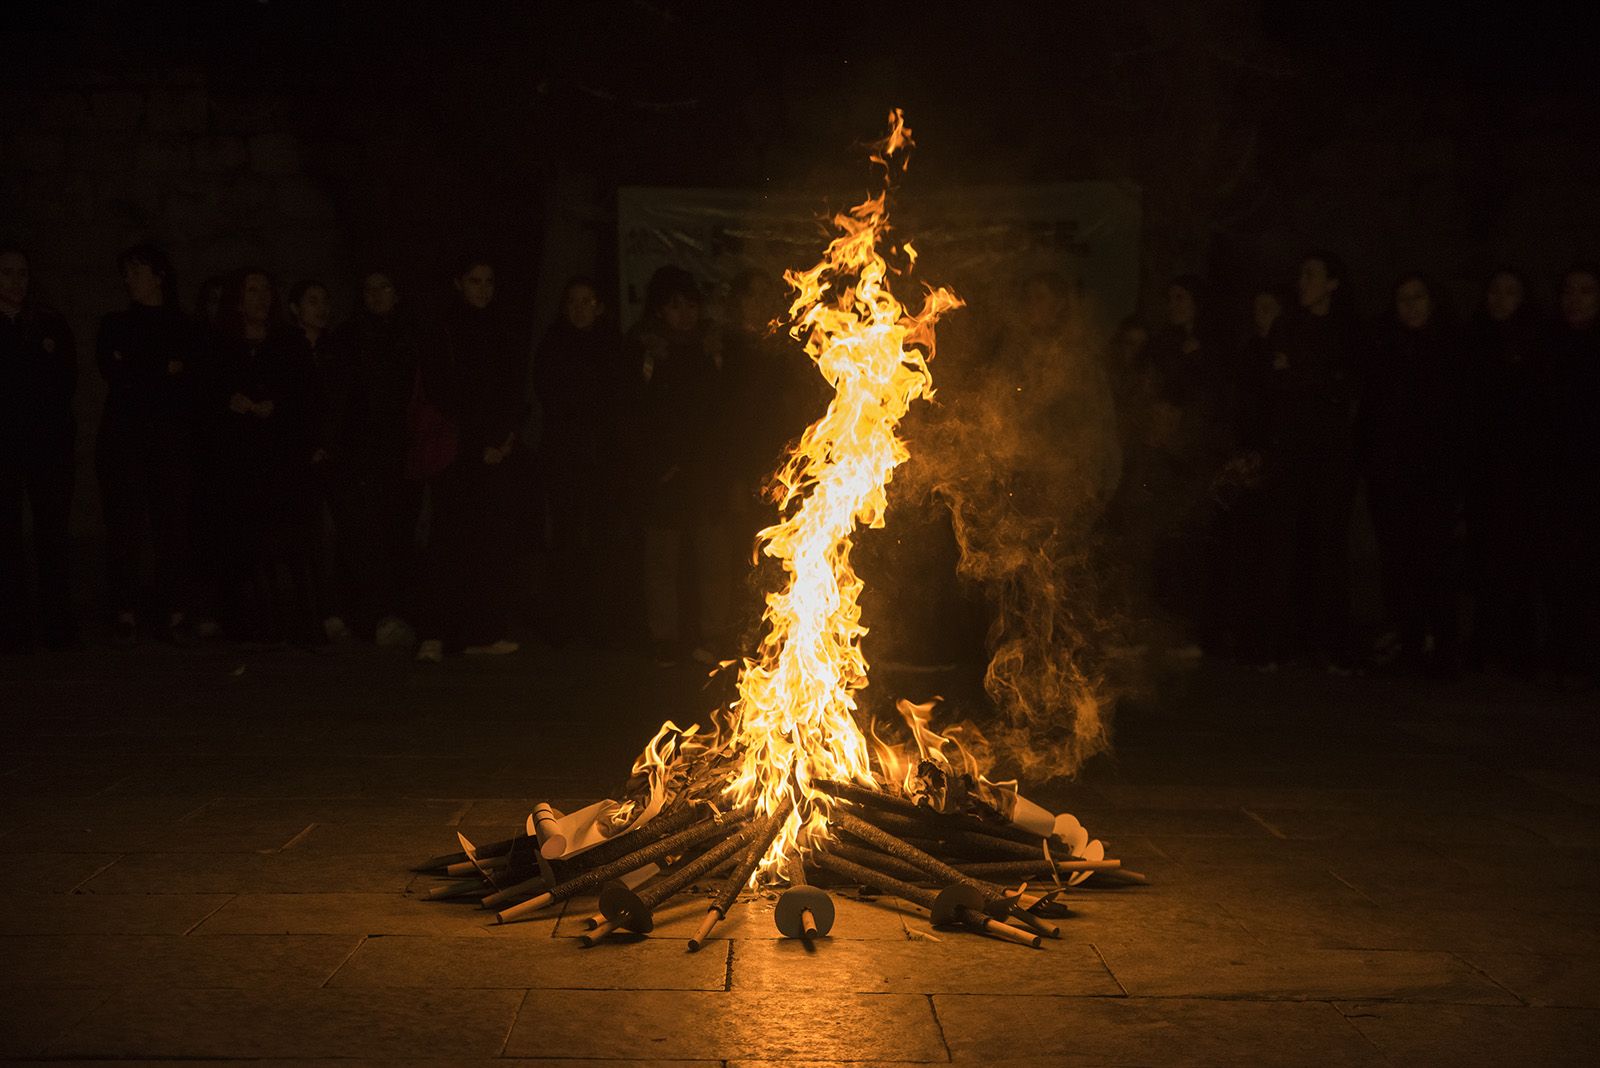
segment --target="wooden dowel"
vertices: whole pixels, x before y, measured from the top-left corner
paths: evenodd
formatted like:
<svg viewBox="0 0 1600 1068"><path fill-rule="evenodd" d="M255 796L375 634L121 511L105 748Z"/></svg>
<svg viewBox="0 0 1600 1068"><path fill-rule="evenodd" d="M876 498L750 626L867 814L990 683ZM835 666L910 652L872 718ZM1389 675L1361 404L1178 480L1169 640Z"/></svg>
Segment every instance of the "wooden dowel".
<svg viewBox="0 0 1600 1068"><path fill-rule="evenodd" d="M730 833L734 825L730 820L717 817L660 839L609 864L587 870L535 897L497 913L499 923L515 922L557 902L591 891L644 865L657 862L701 842Z"/></svg>
<svg viewBox="0 0 1600 1068"><path fill-rule="evenodd" d="M1051 874L1052 864L1041 856L1029 861L1009 861L970 863L958 863L953 866L959 871L976 878L1002 879L1024 878ZM1064 860L1056 862L1055 869L1065 873L1086 872L1110 872L1121 868L1121 861L1114 859L1099 860Z"/></svg>
<svg viewBox="0 0 1600 1068"><path fill-rule="evenodd" d="M696 933L688 942L688 951L696 951L703 945L718 922L725 917L733 902L754 873L765 853L778 836L794 807L794 790L787 790L779 807L760 824L740 862L711 906Z"/></svg>
<svg viewBox="0 0 1600 1068"><path fill-rule="evenodd" d="M940 830L977 832L1034 846L1042 840L1040 836L1008 822L990 821L960 813L940 813L928 806L882 791L854 784L834 781L821 781L814 784L820 790L834 796L885 812L915 820L932 829Z"/></svg>
<svg viewBox="0 0 1600 1068"><path fill-rule="evenodd" d="M611 863L685 828L704 816L704 809L695 804L685 804L663 812L644 826L634 828L567 861L571 866L561 870L582 873ZM482 902L483 907L491 908L537 893L545 884L543 877L538 876L487 895Z"/></svg>

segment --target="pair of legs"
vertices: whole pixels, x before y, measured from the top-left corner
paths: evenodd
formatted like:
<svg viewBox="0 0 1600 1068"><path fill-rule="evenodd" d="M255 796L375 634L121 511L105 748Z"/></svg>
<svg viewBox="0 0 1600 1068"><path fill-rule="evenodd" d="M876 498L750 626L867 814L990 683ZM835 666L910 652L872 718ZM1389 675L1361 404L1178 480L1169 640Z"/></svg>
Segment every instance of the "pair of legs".
<svg viewBox="0 0 1600 1068"><path fill-rule="evenodd" d="M43 455L16 455L0 458L0 646L20 646L35 638L51 648L69 645L77 633L71 604L69 570L69 525L74 475L70 444L66 449ZM31 514L34 601L29 595L30 575L27 530Z"/></svg>

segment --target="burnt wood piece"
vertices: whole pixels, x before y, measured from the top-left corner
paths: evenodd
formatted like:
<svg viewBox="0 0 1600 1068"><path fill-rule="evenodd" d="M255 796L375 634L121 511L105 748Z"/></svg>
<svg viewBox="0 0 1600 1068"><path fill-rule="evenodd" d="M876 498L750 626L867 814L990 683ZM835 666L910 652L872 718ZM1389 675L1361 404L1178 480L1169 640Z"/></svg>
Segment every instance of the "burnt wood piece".
<svg viewBox="0 0 1600 1068"><path fill-rule="evenodd" d="M762 858L782 829L794 807L794 790L785 791L784 799L778 808L760 824L740 862L709 909L697 932L688 942L688 949L695 952L702 946L717 923L724 918L732 904L756 870Z"/></svg>
<svg viewBox="0 0 1600 1068"><path fill-rule="evenodd" d="M720 817L711 818L649 844L608 864L586 870L538 895L497 914L498 922L505 923L524 918L550 905L574 896L596 890L605 883L651 863L656 863L701 843L727 835L743 822L739 817Z"/></svg>
<svg viewBox="0 0 1600 1068"><path fill-rule="evenodd" d="M957 883L938 891L913 885L890 875L825 852L817 852L812 859L817 866L855 881L864 886L877 887L929 910L936 924L953 922L1035 948L1042 944L1038 934L1021 930L993 919L971 903L982 899L980 893L969 885Z"/></svg>
<svg viewBox="0 0 1600 1068"><path fill-rule="evenodd" d="M584 872L607 865L687 827L705 817L707 810L696 804L684 804L660 813L647 824L630 830L572 858L557 861L562 876L576 877ZM537 892L546 884L543 876L539 875L513 884L486 896L482 903L486 908L500 905Z"/></svg>
<svg viewBox="0 0 1600 1068"><path fill-rule="evenodd" d="M985 855L997 855L1022 859L1037 857L1043 859L1045 839L1029 834L1027 842L997 837L989 833L955 828L941 828L937 819L907 817L896 813L875 813L865 817L874 825L903 839L935 837L942 845L964 852ZM1062 852L1068 851L1064 843L1060 845Z"/></svg>
<svg viewBox="0 0 1600 1068"><path fill-rule="evenodd" d="M973 877L985 879L1012 879L1051 875L1052 865L1042 857L1027 861L1005 861L955 864L956 869ZM1078 859L1064 859L1056 863L1055 869L1068 873L1085 872L1110 872L1120 868L1121 861L1112 859L1098 861Z"/></svg>
<svg viewBox="0 0 1600 1068"><path fill-rule="evenodd" d="M1008 822L990 821L959 813L941 813L928 806L878 790L851 783L820 781L814 785L820 790L831 795L888 813L927 822L930 827L946 830L975 832L1036 846L1040 841L1040 836Z"/></svg>
<svg viewBox="0 0 1600 1068"><path fill-rule="evenodd" d="M619 883L612 883L600 891L600 907L604 921L596 926L595 931L579 938L584 946L592 946L616 929L625 929L638 933L647 933L653 929L653 911L663 903L701 877L723 865L742 849L747 848L756 828L747 824L699 856L635 891Z"/></svg>

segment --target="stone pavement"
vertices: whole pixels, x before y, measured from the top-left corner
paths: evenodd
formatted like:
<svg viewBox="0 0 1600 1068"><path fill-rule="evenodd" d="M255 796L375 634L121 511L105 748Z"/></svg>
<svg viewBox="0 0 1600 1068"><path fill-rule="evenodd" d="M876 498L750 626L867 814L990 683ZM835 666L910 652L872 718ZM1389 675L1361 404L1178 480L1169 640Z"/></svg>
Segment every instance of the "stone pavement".
<svg viewBox="0 0 1600 1068"><path fill-rule="evenodd" d="M495 928L473 907L422 901L410 864L453 847L454 833L502 838L538 799L576 800L610 791L662 718L692 719L713 697L695 673L660 672L625 654L540 650L494 663L456 661L430 671L368 650L325 655L143 649L0 662L0 1057L78 1063L151 1060L454 1064L880 1065L949 1062L1025 1065L1518 1065L1591 1063L1600 1040L1600 848L1597 702L1479 678L1446 687L1286 672L1267 677L1211 666L1172 680L1118 720L1118 750L1073 785L1034 790L1040 801L1072 810L1153 886L1078 893L1062 939L1036 951L930 927L915 907L845 900L835 931L814 950L776 938L764 900L742 905L700 954L683 951L699 902L680 902L651 938L582 951L572 937L591 900L535 922ZM934 692L929 683L878 679L874 701Z"/></svg>

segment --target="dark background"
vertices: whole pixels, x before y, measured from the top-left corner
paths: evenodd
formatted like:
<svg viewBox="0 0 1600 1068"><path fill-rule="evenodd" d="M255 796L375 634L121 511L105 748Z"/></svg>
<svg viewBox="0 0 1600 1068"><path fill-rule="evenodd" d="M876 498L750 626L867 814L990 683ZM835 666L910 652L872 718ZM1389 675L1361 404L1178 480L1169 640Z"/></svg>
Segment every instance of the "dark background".
<svg viewBox="0 0 1600 1068"><path fill-rule="evenodd" d="M768 186L850 196L865 183L857 142L878 133L888 107L905 107L920 142L910 181L946 185L1106 178L1138 186L1144 207L1142 273L1147 294L1180 270L1209 274L1243 317L1248 287L1285 276L1304 247L1327 244L1351 261L1359 303L1370 312L1400 270L1429 270L1464 303L1487 271L1505 262L1528 272L1542 304L1559 267L1600 247L1600 100L1593 86L1594 47L1580 5L1468 7L1347 2L917 5L680 3L667 0L550 4L287 3L276 0L140 3L122 0L7 5L1 78L0 228L34 253L38 296L64 310L81 336L124 298L111 258L131 241L153 236L173 251L187 303L203 277L248 263L266 266L283 285L310 274L328 279L348 310L354 271L379 262L399 271L413 297L442 293L449 263L468 249L497 258L504 300L536 327L571 269L614 278L613 190L623 184ZM99 409L98 382L86 373L79 400L86 417Z"/></svg>

